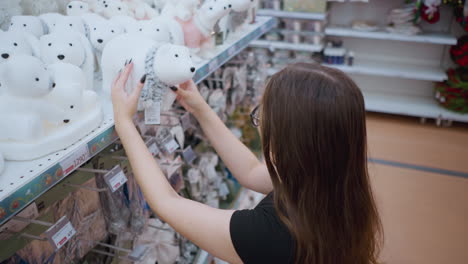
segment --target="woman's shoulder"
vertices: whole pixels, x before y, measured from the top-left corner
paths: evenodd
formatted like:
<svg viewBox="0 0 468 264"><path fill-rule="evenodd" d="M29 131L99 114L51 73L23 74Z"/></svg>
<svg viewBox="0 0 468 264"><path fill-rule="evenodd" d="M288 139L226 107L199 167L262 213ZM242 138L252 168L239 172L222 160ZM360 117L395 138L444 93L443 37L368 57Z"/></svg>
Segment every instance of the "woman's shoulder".
<svg viewBox="0 0 468 264"><path fill-rule="evenodd" d="M245 264L252 263L292 263L293 249L293 239L287 227L280 219L275 209L273 199L273 194L269 193L254 209L248 210L240 210L233 213L230 224L231 239L237 252Z"/></svg>

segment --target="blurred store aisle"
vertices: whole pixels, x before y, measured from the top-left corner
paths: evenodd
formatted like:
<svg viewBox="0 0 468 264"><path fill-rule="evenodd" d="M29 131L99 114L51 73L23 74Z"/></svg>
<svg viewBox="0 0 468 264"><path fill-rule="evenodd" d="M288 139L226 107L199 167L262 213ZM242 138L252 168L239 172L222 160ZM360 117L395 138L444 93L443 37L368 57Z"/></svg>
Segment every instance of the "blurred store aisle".
<svg viewBox="0 0 468 264"><path fill-rule="evenodd" d="M468 127L458 126L451 128L438 128L431 124L422 125L413 119L370 114L368 118L368 125L370 157L379 160L397 162L396 165L384 165L377 163L370 163L369 168L385 231L385 244L381 259L388 264L437 264L441 263L464 264L468 259L468 178L463 175L468 175ZM445 174L429 172L434 169L439 169L457 172L459 176L452 176ZM398 167L398 163L412 165L404 168Z"/></svg>

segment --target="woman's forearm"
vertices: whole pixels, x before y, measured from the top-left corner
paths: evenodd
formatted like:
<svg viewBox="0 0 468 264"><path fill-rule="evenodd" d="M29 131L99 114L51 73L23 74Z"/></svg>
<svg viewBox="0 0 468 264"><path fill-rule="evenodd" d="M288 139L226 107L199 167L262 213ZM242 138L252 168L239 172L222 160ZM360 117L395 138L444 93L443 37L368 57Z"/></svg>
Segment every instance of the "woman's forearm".
<svg viewBox="0 0 468 264"><path fill-rule="evenodd" d="M205 134L216 151L226 165L237 180L243 185L247 182L247 179L251 171L256 167L261 164L257 157L239 140L234 135L226 126L208 104L205 104L202 110L194 113L194 115L200 124Z"/></svg>
<svg viewBox="0 0 468 264"><path fill-rule="evenodd" d="M156 161L148 149L131 120L123 122L116 122L116 129L127 154L135 177L144 195L146 200L154 211L158 214L165 214L160 210L160 205L166 203L171 198L176 198L180 197L174 190L163 173ZM164 215L160 216L164 218Z"/></svg>

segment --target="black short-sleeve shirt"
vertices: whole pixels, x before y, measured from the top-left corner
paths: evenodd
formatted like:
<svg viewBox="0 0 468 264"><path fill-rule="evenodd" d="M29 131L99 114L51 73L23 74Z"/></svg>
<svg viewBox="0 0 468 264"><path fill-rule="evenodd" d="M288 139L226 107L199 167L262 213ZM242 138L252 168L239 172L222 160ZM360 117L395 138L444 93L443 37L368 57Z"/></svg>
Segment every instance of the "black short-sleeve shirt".
<svg viewBox="0 0 468 264"><path fill-rule="evenodd" d="M237 253L245 264L257 264L261 263L276 264L284 264L293 263L294 257L294 241L287 227L280 219L275 209L272 194L270 192L253 210L241 210L234 212L230 221L230 233L233 244Z"/></svg>

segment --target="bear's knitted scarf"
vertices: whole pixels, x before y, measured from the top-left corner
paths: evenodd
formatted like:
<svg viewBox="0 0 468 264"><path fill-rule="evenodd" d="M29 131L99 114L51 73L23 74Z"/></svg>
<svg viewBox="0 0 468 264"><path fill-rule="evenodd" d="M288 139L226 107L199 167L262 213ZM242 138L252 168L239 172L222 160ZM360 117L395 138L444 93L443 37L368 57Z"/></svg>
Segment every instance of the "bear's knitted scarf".
<svg viewBox="0 0 468 264"><path fill-rule="evenodd" d="M149 103L161 103L162 99L163 92L167 91L167 88L170 88L170 86L162 82L157 76L154 70L155 56L160 46L154 45L148 52L146 56L145 63L145 68L146 80L145 85L142 91L140 96L140 100L146 105Z"/></svg>

